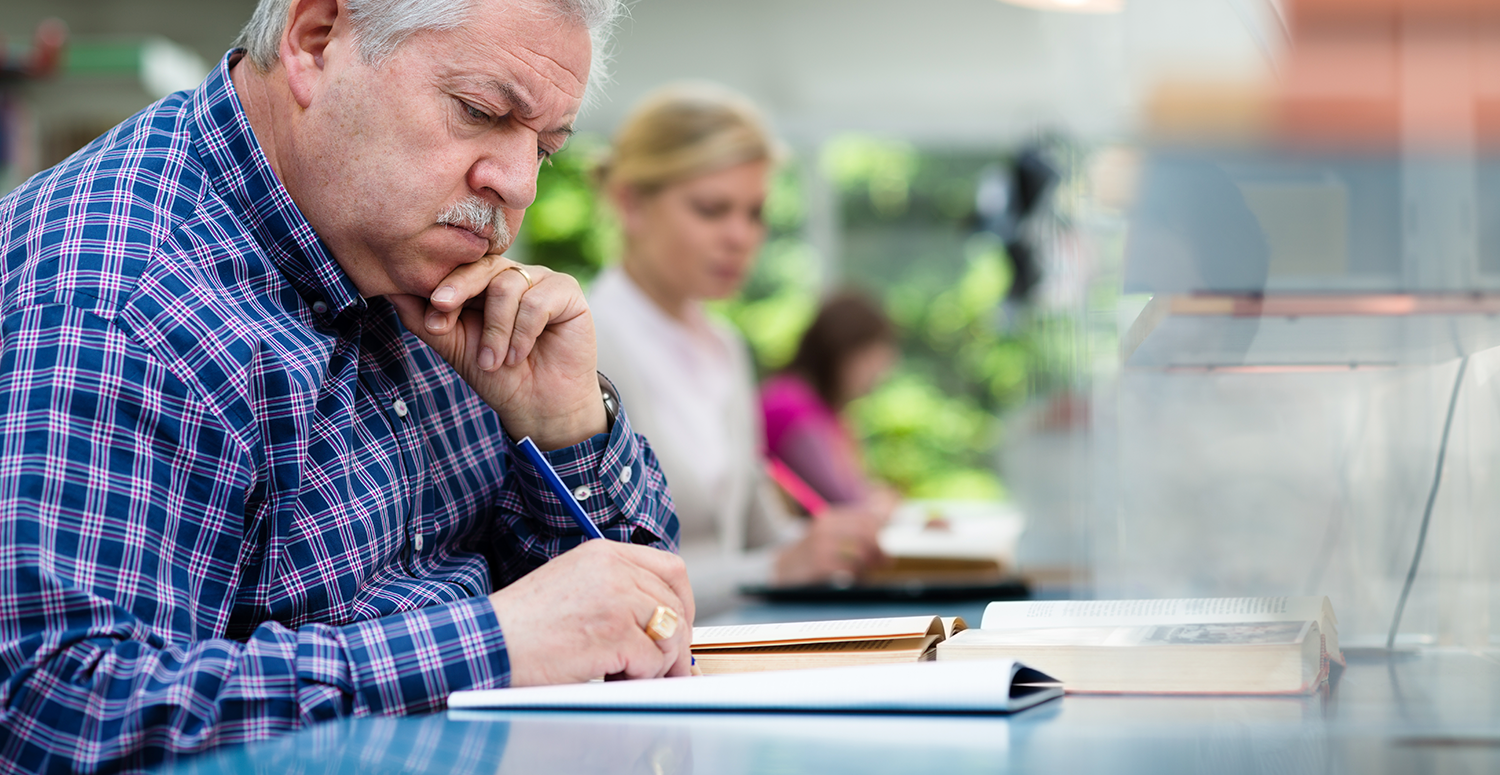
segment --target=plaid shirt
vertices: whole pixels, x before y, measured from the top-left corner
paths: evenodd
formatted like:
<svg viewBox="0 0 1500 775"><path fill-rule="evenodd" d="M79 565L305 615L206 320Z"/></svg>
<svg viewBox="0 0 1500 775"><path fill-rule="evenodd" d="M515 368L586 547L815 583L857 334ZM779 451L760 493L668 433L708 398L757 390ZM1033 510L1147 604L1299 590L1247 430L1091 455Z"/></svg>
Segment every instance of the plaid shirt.
<svg viewBox="0 0 1500 775"><path fill-rule="evenodd" d="M0 719L0 769L61 770L149 766L177 752L260 738L337 716L438 711L451 690L507 685L509 668L503 635L486 595L583 540L567 512L513 447L494 413L434 352L404 330L388 301L362 299L280 185L256 141L228 78L232 52L198 89L163 99L0 201ZM549 456L594 519L614 539L674 548L679 530L656 460L622 415L611 432Z"/></svg>

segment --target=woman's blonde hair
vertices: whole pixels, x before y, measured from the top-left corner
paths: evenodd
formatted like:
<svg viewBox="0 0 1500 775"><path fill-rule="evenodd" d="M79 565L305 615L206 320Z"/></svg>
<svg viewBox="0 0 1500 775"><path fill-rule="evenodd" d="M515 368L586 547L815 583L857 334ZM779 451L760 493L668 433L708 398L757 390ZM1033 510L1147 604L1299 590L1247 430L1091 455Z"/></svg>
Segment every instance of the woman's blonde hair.
<svg viewBox="0 0 1500 775"><path fill-rule="evenodd" d="M622 184L648 194L675 183L744 163L760 161L777 162L782 154L778 143L768 130L758 110L748 99L723 87L706 83L685 83L666 86L651 92L630 112L616 134L608 156L596 167L595 178L603 189Z"/></svg>

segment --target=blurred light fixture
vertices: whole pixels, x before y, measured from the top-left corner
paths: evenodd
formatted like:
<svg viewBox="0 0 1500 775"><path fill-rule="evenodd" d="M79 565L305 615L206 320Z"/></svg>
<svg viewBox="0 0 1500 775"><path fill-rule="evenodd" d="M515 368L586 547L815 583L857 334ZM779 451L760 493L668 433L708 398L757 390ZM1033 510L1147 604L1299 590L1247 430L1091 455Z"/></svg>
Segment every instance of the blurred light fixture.
<svg viewBox="0 0 1500 775"><path fill-rule="evenodd" d="M1010 4L1039 10L1056 11L1075 13L1091 13L1098 14L1119 12L1123 10L1125 0L1001 0Z"/></svg>

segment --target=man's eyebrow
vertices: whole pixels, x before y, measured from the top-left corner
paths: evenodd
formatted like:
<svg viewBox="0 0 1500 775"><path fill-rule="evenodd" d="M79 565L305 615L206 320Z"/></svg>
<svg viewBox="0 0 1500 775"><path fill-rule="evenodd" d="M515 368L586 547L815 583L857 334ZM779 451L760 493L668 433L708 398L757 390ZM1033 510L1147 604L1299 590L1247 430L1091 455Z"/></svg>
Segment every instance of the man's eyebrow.
<svg viewBox="0 0 1500 775"><path fill-rule="evenodd" d="M531 102L527 99L515 85L497 80L492 80L484 84L489 88L500 93L511 109L525 116L529 116L535 114L535 109Z"/></svg>
<svg viewBox="0 0 1500 775"><path fill-rule="evenodd" d="M525 116L535 115L535 109L533 105L521 92L516 86L510 83L493 80L485 84L491 89L500 93L511 109ZM552 136L559 136L564 143L576 133L574 125L571 121L557 128L545 130L540 134Z"/></svg>

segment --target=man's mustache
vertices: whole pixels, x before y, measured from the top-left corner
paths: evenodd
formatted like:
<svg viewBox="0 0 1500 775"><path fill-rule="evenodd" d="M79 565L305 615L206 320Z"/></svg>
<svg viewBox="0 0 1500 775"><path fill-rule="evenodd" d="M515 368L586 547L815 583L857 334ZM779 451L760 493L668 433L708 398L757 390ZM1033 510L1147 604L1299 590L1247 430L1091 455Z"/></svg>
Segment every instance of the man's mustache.
<svg viewBox="0 0 1500 775"><path fill-rule="evenodd" d="M451 205L438 214L437 219L438 224L451 225L471 231L489 240L491 253L502 254L510 247L511 233L508 224L506 211L501 207L491 205L479 197L470 196Z"/></svg>

